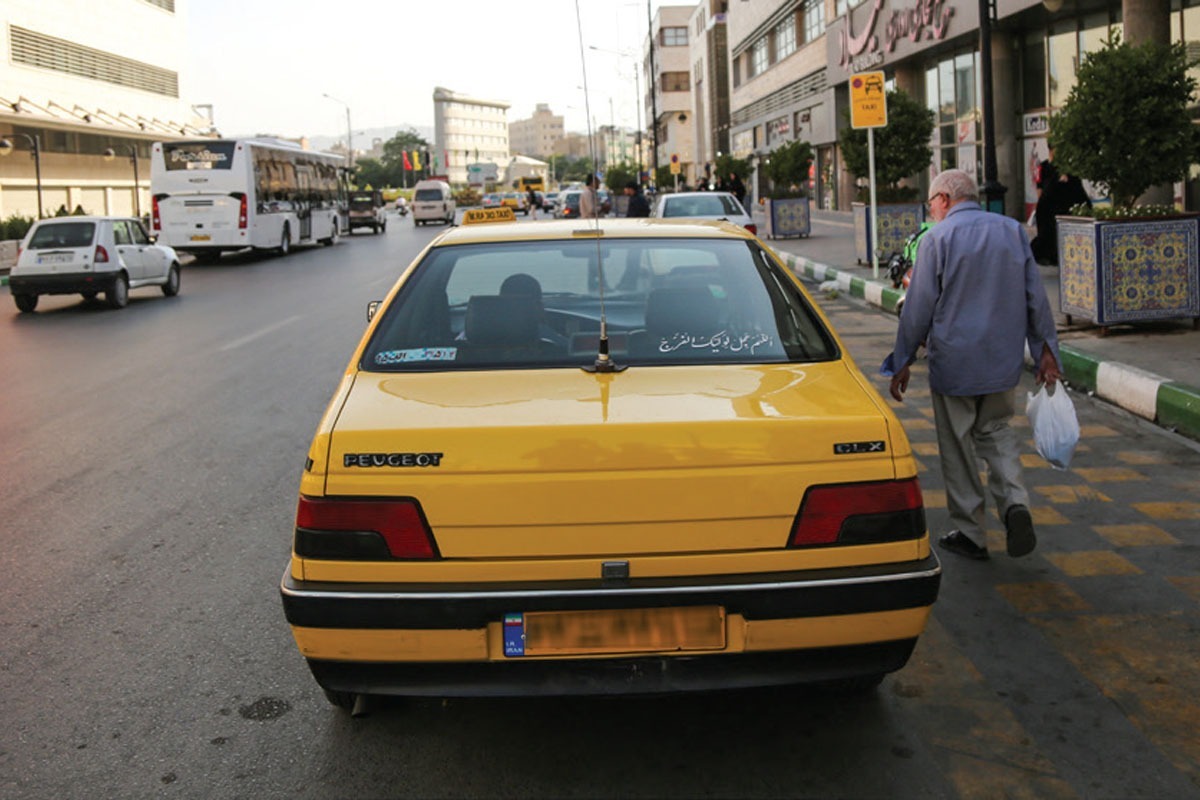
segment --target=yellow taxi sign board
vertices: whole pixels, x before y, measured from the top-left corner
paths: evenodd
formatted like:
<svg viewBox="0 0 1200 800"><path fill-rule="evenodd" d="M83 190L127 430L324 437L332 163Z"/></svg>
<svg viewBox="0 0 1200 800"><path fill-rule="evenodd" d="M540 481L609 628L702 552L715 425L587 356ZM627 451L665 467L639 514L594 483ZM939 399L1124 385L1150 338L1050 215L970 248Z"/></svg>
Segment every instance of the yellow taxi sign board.
<svg viewBox="0 0 1200 800"><path fill-rule="evenodd" d="M884 73L880 71L853 74L850 79L850 104L852 129L865 128L885 127L887 123L887 112Z"/></svg>
<svg viewBox="0 0 1200 800"><path fill-rule="evenodd" d="M463 213L462 225L496 222L510 222L515 221L515 215L512 207L500 207L498 208L482 208L468 209Z"/></svg>

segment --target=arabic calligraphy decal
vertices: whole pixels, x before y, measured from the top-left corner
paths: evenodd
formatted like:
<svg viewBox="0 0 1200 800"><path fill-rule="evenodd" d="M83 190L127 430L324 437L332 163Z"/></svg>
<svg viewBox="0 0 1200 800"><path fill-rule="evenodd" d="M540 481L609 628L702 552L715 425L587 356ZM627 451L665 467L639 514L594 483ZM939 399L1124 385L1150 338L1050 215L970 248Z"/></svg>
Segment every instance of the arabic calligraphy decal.
<svg viewBox="0 0 1200 800"><path fill-rule="evenodd" d="M679 332L660 339L658 350L662 353L671 353L683 350L697 351L702 350L714 353L730 353L747 352L754 355L758 347L773 345L774 341L773 337L764 333L748 333L737 335L731 335L725 331L721 331L711 336L700 336Z"/></svg>

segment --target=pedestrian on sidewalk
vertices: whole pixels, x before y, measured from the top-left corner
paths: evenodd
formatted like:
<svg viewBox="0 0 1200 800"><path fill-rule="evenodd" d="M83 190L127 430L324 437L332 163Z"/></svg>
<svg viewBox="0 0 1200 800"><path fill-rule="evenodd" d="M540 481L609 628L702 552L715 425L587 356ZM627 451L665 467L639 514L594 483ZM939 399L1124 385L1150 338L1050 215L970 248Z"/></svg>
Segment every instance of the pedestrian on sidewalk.
<svg viewBox="0 0 1200 800"><path fill-rule="evenodd" d="M600 216L600 201L597 189L598 180L594 174L589 173L585 182L585 187L580 196L580 217L584 219L597 218Z"/></svg>
<svg viewBox="0 0 1200 800"><path fill-rule="evenodd" d="M626 216L632 218L650 216L650 207L638 183L632 180L627 182L624 188L624 194L629 198Z"/></svg>
<svg viewBox="0 0 1200 800"><path fill-rule="evenodd" d="M527 199L528 213L533 220L537 220L537 209L539 208L540 204L537 192L531 187L527 191Z"/></svg>
<svg viewBox="0 0 1200 800"><path fill-rule="evenodd" d="M923 238L892 351L880 371L891 376L890 394L902 403L919 343L927 342L929 375L940 459L952 530L937 541L943 549L969 558L986 560L985 496L976 458L982 458L988 469L988 487L1006 532L1008 555L1027 556L1037 544L1023 478L1017 436L1009 424L1015 410L1016 389L1024 368L1025 344L1038 360L1036 379L1052 387L1061 377L1054 320L1037 265L1020 224L1004 215L984 212L978 202L978 188L973 178L959 169L943 170L932 182L928 198L931 216L937 223Z"/></svg>

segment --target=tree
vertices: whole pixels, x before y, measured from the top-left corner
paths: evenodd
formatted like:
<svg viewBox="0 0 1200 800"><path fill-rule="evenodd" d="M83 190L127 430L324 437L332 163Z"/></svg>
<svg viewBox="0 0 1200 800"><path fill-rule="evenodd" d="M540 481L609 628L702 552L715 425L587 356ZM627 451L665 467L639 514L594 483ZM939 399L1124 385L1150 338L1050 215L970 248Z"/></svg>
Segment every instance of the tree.
<svg viewBox="0 0 1200 800"><path fill-rule="evenodd" d="M605 183L612 190L619 193L629 181L637 181L638 171L637 165L628 161L608 165L605 175Z"/></svg>
<svg viewBox="0 0 1200 800"><path fill-rule="evenodd" d="M1050 120L1050 142L1058 169L1107 188L1115 209L1131 209L1146 189L1183 180L1200 155L1200 132L1190 119L1189 108L1198 83L1188 72L1190 64L1184 43L1166 45L1152 42L1136 45L1121 42L1119 33L1113 31L1101 50L1086 55L1064 105Z"/></svg>
<svg viewBox="0 0 1200 800"><path fill-rule="evenodd" d="M372 185L402 186L406 184L410 185L417 178L413 171L404 167L405 153L410 153L415 150L424 153L429 147L429 143L414 130L400 131L383 145L382 165L385 169L387 177L386 182ZM428 168L423 162L422 166Z"/></svg>
<svg viewBox="0 0 1200 800"><path fill-rule="evenodd" d="M355 163L355 171L353 175L353 182L358 187L364 187L368 185L376 187L399 185L399 182L393 182L390 177L390 170L378 160L364 157L359 159Z"/></svg>
<svg viewBox="0 0 1200 800"><path fill-rule="evenodd" d="M935 122L934 113L902 90L894 90L886 94L888 125L874 130L874 142L876 182L884 187L881 199L894 201L911 200L917 196L918 189L911 187L899 187L899 182L929 167L933 156L930 141ZM869 176L869 159L866 129L850 128L848 111L844 118L846 125L839 137L843 159L847 169L856 177L865 178Z"/></svg>
<svg viewBox="0 0 1200 800"><path fill-rule="evenodd" d="M719 180L728 180L730 173L735 174L741 179L746 180L750 175L751 169L749 160L736 158L728 154L719 155L715 162L715 177Z"/></svg>
<svg viewBox="0 0 1200 800"><path fill-rule="evenodd" d="M766 163L766 173L772 184L772 198L806 197L811 166L814 159L814 151L808 142L796 139L786 143L771 152Z"/></svg>

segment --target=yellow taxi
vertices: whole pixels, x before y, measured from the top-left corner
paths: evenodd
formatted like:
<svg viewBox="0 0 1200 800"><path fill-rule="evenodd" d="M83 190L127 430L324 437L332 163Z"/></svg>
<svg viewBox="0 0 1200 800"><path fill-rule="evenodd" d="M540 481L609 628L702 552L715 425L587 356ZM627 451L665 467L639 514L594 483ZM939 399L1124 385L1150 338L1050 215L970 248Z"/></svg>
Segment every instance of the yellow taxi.
<svg viewBox="0 0 1200 800"><path fill-rule="evenodd" d="M930 548L915 460L898 419L854 363L802 285L754 235L730 223L611 218L596 222L466 224L436 237L379 303L313 438L300 483L292 555L280 585L284 610L300 652L331 703L350 709L361 694L471 696L665 692L817 682L866 691L906 664L938 593L941 566Z"/></svg>

